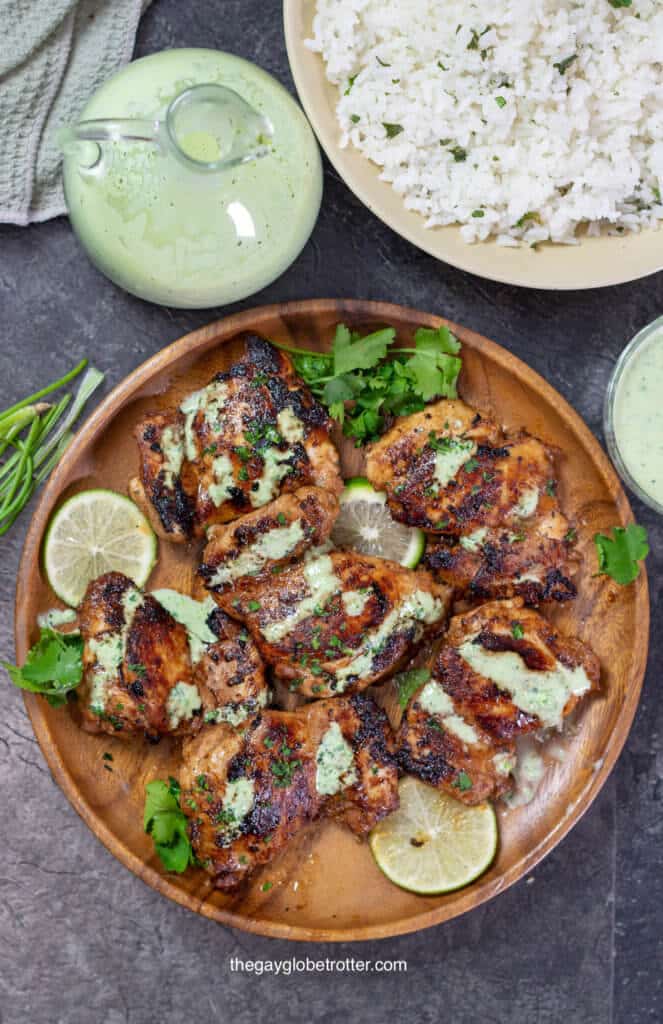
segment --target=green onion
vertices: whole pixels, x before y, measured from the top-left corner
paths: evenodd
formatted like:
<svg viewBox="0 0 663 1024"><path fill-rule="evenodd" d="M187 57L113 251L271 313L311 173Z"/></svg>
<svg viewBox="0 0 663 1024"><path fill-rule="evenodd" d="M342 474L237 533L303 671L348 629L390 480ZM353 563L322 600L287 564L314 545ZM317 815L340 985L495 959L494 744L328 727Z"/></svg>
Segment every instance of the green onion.
<svg viewBox="0 0 663 1024"><path fill-rule="evenodd" d="M6 456L0 464L0 536L6 533L27 503L35 489L46 479L59 460L73 437L72 427L88 399L103 380L103 374L93 368L88 369L81 380L74 400L68 392L53 405L39 401L75 379L88 366L85 358L68 373L51 384L0 413L0 457Z"/></svg>

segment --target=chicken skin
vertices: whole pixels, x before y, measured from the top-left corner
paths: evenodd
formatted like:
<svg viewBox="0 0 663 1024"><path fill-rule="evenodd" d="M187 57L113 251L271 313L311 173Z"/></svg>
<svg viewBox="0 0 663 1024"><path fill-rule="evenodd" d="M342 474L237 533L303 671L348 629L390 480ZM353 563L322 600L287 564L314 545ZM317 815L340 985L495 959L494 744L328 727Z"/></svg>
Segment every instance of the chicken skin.
<svg viewBox="0 0 663 1024"><path fill-rule="evenodd" d="M259 866L272 861L298 832L321 816L334 817L361 837L398 805L397 770L393 755L393 738L385 715L369 698L360 695L331 701L317 701L291 713L269 710L250 719L241 731L222 725L206 729L185 742L183 768L181 772L182 807L190 820L190 837L196 857L213 878L215 886L231 892Z"/></svg>
<svg viewBox="0 0 663 1024"><path fill-rule="evenodd" d="M182 542L202 536L210 525L227 522L267 504L280 494L313 484L336 494L342 489L338 455L329 437L330 421L326 412L294 372L290 357L255 335L246 336L244 357L227 372L220 373L205 387L183 399L178 409L145 417L135 429L141 460L141 476L130 483L131 496L146 509L157 532L167 539Z"/></svg>
<svg viewBox="0 0 663 1024"><path fill-rule="evenodd" d="M300 559L311 547L322 545L329 537L339 509L338 501L335 495L315 487L304 487L292 493L283 495L263 508L248 514L232 523L210 527L199 573L210 592L219 593L240 587L246 582L255 583L269 578Z"/></svg>
<svg viewBox="0 0 663 1024"><path fill-rule="evenodd" d="M575 597L576 589L570 577L576 568L571 553L573 533L557 499L553 450L525 433L508 437L496 424L461 401L441 401L416 414L405 418L371 447L367 460L367 475L373 485L386 490L390 509L396 519L437 536L427 550L425 563L439 579L453 587L457 594L477 598L523 596L530 605L551 599L560 601Z"/></svg>
<svg viewBox="0 0 663 1024"><path fill-rule="evenodd" d="M511 788L510 774L515 766L517 736L547 728L560 728L564 719L585 695L599 688L599 661L590 649L577 639L560 635L538 612L526 607L521 599L491 602L454 618L438 652L432 657L430 676L410 701L398 734L398 757L400 768L447 792L466 803L475 804Z"/></svg>
<svg viewBox="0 0 663 1024"><path fill-rule="evenodd" d="M403 662L415 643L441 629L447 614L450 591L425 572L415 572L387 560L349 552L310 550L304 560L262 580L243 579L241 588L214 597L226 613L245 623L264 660L291 691L307 697L324 697L357 692L389 675Z"/></svg>
<svg viewBox="0 0 663 1024"><path fill-rule="evenodd" d="M78 690L83 729L92 732L104 732L124 737L140 733L153 740L165 735L179 736L195 732L204 720L238 722L265 705L269 694L262 662L248 634L210 602L204 605L171 591L156 593L174 595L185 608L185 617L190 622L193 605L199 622L191 621L188 629L163 606L169 600L142 593L127 576L112 571L90 583L80 609L80 627L83 640L83 678Z"/></svg>

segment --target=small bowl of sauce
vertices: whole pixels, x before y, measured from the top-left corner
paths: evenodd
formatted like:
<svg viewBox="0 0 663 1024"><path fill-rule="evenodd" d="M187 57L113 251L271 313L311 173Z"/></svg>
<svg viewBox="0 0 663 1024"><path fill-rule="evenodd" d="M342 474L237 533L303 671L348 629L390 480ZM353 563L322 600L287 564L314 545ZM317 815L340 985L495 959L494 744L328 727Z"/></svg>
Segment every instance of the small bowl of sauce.
<svg viewBox="0 0 663 1024"><path fill-rule="evenodd" d="M624 482L640 499L659 513L663 515L663 316L659 318L640 331L626 347L616 363L607 391L604 408L604 430L609 453Z"/></svg>

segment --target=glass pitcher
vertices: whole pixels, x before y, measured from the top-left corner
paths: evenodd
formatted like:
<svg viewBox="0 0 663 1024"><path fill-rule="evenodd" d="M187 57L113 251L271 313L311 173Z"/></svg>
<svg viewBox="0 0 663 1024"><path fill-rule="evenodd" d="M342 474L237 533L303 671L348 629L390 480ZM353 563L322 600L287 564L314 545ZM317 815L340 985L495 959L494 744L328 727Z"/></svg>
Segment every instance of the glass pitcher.
<svg viewBox="0 0 663 1024"><path fill-rule="evenodd" d="M305 117L283 88L262 70L232 55L211 51L168 51L134 62L111 79L87 105L81 121L61 134L65 191L71 224L94 263L117 284L136 295L163 304L188 308L222 305L248 296L272 281L296 258L314 226L321 198L322 178L319 151Z"/></svg>

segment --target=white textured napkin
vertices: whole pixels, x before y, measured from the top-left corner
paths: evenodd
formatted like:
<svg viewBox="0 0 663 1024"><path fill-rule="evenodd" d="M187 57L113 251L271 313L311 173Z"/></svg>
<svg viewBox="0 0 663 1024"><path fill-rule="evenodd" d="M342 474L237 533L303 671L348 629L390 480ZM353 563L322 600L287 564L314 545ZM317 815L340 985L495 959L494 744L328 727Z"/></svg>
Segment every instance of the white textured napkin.
<svg viewBox="0 0 663 1024"><path fill-rule="evenodd" d="M61 127L76 119L94 90L119 67L131 58L139 19L151 0L0 0L0 221L22 225L51 218L64 213L65 207L60 170L61 157L57 142L57 133Z"/></svg>

